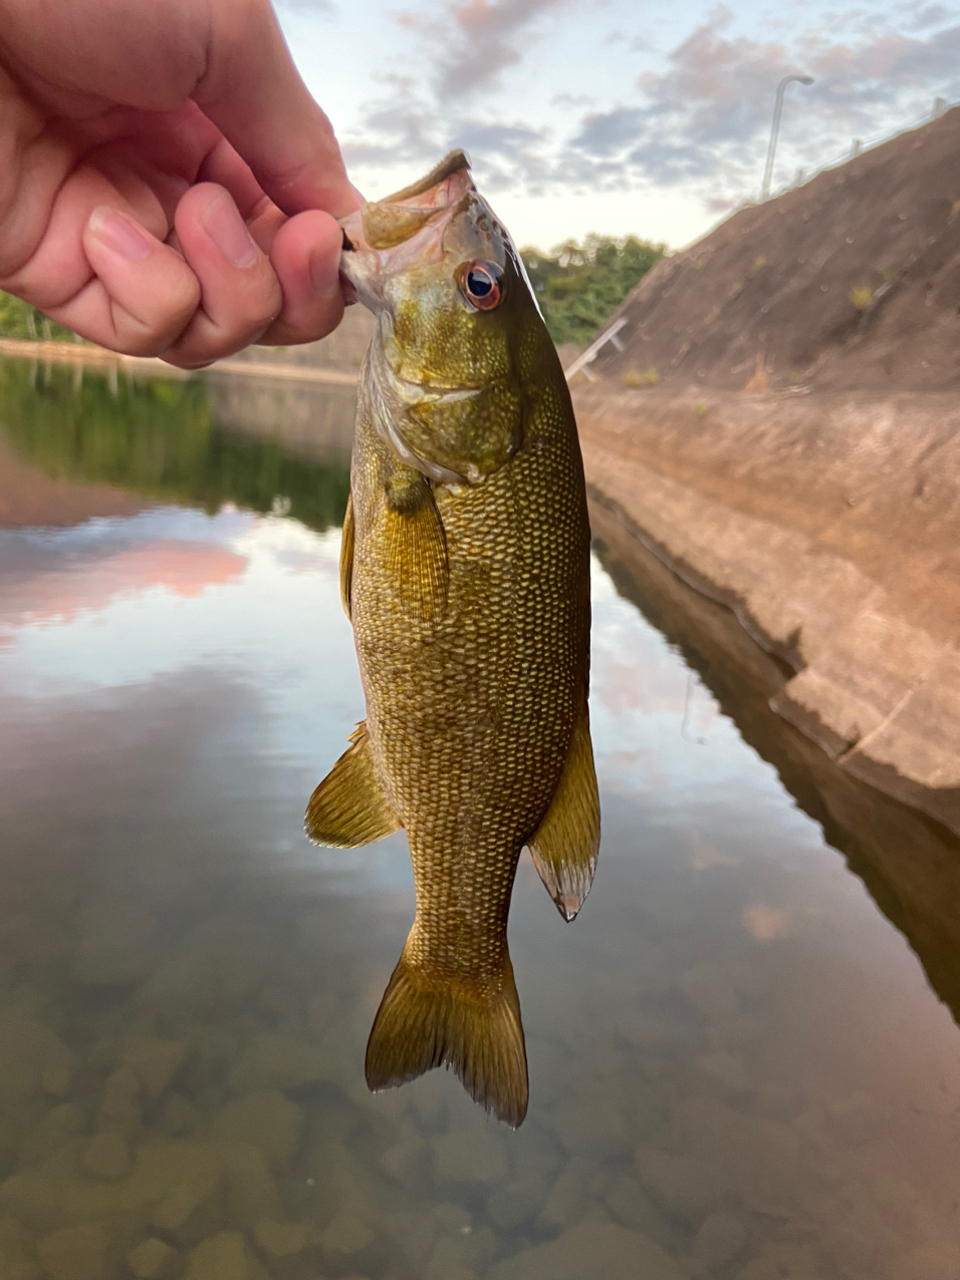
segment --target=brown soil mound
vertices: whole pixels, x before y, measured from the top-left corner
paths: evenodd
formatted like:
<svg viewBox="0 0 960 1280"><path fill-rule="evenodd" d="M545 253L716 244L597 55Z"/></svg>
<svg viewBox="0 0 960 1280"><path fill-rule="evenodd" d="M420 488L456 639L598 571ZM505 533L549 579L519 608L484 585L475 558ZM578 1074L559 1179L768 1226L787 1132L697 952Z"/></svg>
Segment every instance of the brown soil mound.
<svg viewBox="0 0 960 1280"><path fill-rule="evenodd" d="M594 365L596 372L630 387L654 383L758 391L811 386L818 389L947 390L960 384L960 107L928 125L900 136L774 200L739 211L696 245L657 264L617 312L628 322L619 335L625 350L606 345Z"/></svg>

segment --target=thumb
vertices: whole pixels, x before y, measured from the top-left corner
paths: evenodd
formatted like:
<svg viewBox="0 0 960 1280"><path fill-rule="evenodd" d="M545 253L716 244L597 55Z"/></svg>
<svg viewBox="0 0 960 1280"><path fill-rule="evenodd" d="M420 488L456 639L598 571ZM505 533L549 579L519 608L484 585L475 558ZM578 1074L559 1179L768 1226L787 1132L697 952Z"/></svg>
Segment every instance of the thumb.
<svg viewBox="0 0 960 1280"><path fill-rule="evenodd" d="M287 214L319 208L339 218L357 207L363 199L348 180L331 123L309 93L294 64L269 0L211 0L207 68L191 96L250 166L264 191Z"/></svg>

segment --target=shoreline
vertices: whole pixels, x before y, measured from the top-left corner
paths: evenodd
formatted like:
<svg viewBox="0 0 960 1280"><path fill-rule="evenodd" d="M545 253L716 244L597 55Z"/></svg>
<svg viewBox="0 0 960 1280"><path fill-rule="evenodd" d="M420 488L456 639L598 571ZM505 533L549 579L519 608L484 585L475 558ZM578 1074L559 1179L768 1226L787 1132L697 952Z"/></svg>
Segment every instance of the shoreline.
<svg viewBox="0 0 960 1280"><path fill-rule="evenodd" d="M141 357L118 354L94 345L56 341L0 338L0 357L31 360L35 362L123 370L136 373L180 379L195 377L212 373L332 385L356 386L358 374L348 371L268 362L244 361L228 358L196 370L179 369L156 357Z"/></svg>

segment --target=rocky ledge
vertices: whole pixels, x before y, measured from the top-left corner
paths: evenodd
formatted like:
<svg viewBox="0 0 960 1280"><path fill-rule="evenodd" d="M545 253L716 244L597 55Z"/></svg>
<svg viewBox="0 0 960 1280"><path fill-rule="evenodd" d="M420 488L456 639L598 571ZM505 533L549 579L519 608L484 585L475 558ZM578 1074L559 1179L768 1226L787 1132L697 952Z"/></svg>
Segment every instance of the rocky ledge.
<svg viewBox="0 0 960 1280"><path fill-rule="evenodd" d="M952 394L873 395L866 393L759 394L614 390L602 385L574 393L590 494L685 580L730 608L755 640L784 663L784 682L771 705L815 740L844 770L960 831L960 404Z"/></svg>

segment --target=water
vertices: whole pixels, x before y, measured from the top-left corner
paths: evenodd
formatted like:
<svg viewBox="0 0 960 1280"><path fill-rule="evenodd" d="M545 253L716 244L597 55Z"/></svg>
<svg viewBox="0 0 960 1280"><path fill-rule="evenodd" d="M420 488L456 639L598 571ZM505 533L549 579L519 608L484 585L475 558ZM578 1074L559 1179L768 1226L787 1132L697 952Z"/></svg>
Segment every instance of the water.
<svg viewBox="0 0 960 1280"><path fill-rule="evenodd" d="M596 885L578 921L564 925L525 858L515 888L510 940L529 1046L531 1107L516 1135L479 1114L452 1076L438 1072L388 1095L368 1095L361 1074L366 1034L413 915L412 876L402 836L353 852L317 850L301 835L304 803L364 711L350 635L338 598L339 521L345 499L350 397L196 382L129 385L0 364L0 1074L0 1275L5 1280L99 1280L184 1274L191 1280L594 1280L838 1280L955 1280L958 1237L960 1038L948 1004L958 1005L957 847L934 825L851 782L765 708L764 681L774 676L717 611L617 542L608 520L595 576L593 719L605 832Z"/></svg>

